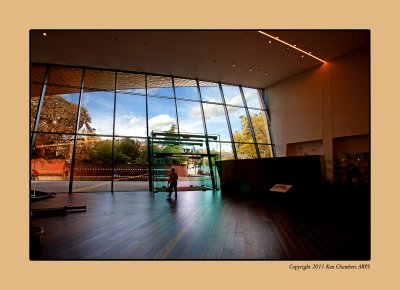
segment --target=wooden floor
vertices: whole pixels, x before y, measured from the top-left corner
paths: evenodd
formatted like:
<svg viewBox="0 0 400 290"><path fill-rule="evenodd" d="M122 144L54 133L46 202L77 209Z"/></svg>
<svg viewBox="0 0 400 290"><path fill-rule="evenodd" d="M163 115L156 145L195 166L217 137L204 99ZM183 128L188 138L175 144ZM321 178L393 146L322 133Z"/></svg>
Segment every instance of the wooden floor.
<svg viewBox="0 0 400 290"><path fill-rule="evenodd" d="M298 207L299 203L278 198L269 198L240 195L226 196L219 192L207 191L180 191L177 199L166 200L166 192L152 193L146 192L90 193L57 194L56 197L31 203L31 209L55 207L61 207L67 205L86 205L86 212L69 213L64 216L57 216L31 219L31 226L41 226L44 230L39 248L31 245L30 260L134 260L141 259L174 260L178 259L189 260L219 260L224 259L245 260L313 260L328 259L333 260L344 259L349 260L370 259L370 243L368 209L364 216L358 216L356 221L347 221L355 216L340 217L345 212L337 211L333 218L330 211L313 206Z"/></svg>

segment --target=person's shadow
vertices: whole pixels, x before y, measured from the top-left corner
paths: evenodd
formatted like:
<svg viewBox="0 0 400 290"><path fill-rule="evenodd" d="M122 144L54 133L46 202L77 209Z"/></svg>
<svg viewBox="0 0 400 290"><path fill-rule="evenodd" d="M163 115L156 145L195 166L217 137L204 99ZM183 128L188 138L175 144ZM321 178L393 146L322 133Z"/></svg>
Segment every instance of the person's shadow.
<svg viewBox="0 0 400 290"><path fill-rule="evenodd" d="M169 198L168 200L167 198L168 205L169 203L170 209L174 212L176 212L177 199L175 198L176 199Z"/></svg>

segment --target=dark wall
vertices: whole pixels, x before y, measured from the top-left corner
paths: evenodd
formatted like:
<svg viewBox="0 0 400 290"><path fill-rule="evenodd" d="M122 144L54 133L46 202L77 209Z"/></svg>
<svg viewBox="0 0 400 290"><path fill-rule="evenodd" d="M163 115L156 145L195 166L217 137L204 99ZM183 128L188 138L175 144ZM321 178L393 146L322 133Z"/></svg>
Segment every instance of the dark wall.
<svg viewBox="0 0 400 290"><path fill-rule="evenodd" d="M230 160L218 161L217 166L220 178L222 193L268 193L270 188L277 183L293 185L289 192L297 192L302 191L311 192L317 189L323 183L323 179L325 167L323 156L316 155L312 156L304 156L282 157L262 159Z"/></svg>

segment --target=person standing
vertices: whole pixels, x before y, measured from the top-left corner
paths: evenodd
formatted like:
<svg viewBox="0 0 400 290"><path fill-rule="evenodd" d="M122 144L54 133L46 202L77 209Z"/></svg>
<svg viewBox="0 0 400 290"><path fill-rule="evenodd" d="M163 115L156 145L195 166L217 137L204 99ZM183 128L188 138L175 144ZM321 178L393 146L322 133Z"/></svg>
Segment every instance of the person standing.
<svg viewBox="0 0 400 290"><path fill-rule="evenodd" d="M173 168L172 167L171 172L168 181L167 186L168 184L168 189L169 195L168 193L167 199L170 199L171 197L172 192L174 189L175 195L175 199L177 196L177 186L178 176L175 172L175 169Z"/></svg>

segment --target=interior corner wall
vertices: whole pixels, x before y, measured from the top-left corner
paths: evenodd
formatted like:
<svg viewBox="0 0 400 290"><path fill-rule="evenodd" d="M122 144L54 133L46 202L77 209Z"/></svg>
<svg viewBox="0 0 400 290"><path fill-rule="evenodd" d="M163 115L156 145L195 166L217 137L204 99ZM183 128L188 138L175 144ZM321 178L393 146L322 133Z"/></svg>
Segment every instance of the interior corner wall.
<svg viewBox="0 0 400 290"><path fill-rule="evenodd" d="M332 105L332 133L333 137L342 137L369 134L370 120L370 56L369 49L365 49L338 59L331 63L331 83Z"/></svg>
<svg viewBox="0 0 400 290"><path fill-rule="evenodd" d="M277 157L287 156L287 144L322 140L326 166L327 178L332 180L333 174L333 138L339 137L369 134L370 74L370 54L369 47L366 47L282 81L265 89L269 107L272 133Z"/></svg>

